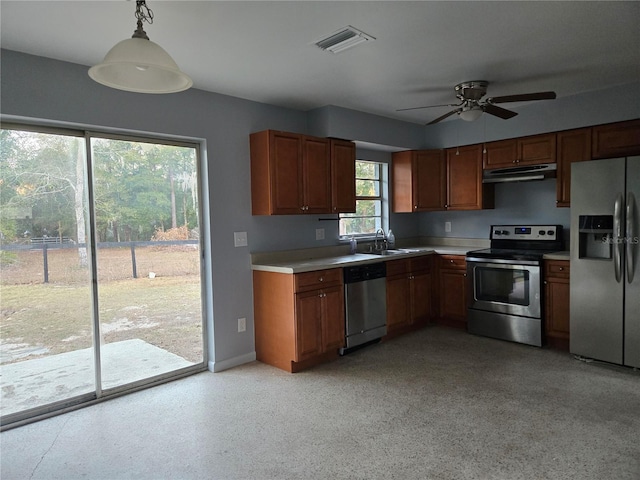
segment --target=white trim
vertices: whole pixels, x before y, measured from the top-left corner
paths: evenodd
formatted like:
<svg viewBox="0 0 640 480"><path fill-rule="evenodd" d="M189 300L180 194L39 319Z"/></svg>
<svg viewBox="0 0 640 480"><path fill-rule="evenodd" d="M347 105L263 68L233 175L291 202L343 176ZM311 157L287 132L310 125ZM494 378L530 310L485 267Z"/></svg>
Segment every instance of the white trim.
<svg viewBox="0 0 640 480"><path fill-rule="evenodd" d="M208 361L208 370L212 372L219 372L257 360L256 359L256 355L255 351L249 353L228 359L220 361Z"/></svg>

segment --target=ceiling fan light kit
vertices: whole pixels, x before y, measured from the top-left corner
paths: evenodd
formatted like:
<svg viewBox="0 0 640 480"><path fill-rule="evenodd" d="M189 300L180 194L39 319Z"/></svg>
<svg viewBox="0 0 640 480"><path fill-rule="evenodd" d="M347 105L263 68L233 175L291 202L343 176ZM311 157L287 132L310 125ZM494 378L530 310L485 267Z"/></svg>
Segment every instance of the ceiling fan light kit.
<svg viewBox="0 0 640 480"><path fill-rule="evenodd" d="M109 87L130 92L160 94L180 92L186 90L191 87L193 83L190 77L181 71L176 63L164 49L154 42L150 41L142 27L142 21L153 23L153 13L146 5L145 0L137 0L135 15L137 19L137 27L131 39L124 40L115 45L106 55L102 63L89 68L89 76L95 81Z"/></svg>
<svg viewBox="0 0 640 480"><path fill-rule="evenodd" d="M456 113L462 119L466 121L475 121L485 113L504 119L508 119L518 115L516 112L500 107L494 104L500 103L548 100L556 98L556 93L552 91L539 92L526 94L520 94L505 96L488 98L484 101L480 101L486 94L489 82L484 80L476 80L457 84L454 88L457 97L461 102L457 104L436 105L421 107L416 107L401 109L396 111L402 111L426 108L449 106L457 108L426 124L431 125L439 122Z"/></svg>

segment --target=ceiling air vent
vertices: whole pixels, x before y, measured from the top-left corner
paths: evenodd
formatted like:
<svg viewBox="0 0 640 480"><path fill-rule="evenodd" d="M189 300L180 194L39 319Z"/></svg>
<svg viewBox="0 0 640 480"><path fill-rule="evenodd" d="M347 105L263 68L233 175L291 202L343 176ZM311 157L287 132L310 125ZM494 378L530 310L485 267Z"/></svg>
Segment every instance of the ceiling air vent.
<svg viewBox="0 0 640 480"><path fill-rule="evenodd" d="M337 31L314 42L314 44L323 50L333 53L338 53L363 42L375 40L375 38L351 26L347 26Z"/></svg>

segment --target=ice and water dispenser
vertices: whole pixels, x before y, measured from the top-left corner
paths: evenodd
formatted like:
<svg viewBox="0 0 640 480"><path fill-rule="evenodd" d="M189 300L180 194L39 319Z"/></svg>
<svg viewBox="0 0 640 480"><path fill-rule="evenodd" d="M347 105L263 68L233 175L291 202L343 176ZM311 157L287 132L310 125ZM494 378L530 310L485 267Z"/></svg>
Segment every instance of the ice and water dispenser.
<svg viewBox="0 0 640 480"><path fill-rule="evenodd" d="M613 215L579 215L579 258L592 259L603 259L608 260L612 259L612 247L614 242L613 227Z"/></svg>

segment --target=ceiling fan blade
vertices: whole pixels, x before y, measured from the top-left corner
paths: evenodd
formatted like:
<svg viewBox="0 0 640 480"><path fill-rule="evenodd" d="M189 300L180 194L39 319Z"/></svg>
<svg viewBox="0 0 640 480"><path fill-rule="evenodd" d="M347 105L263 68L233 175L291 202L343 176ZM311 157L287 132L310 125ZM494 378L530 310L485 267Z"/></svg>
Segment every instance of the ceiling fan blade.
<svg viewBox="0 0 640 480"><path fill-rule="evenodd" d="M556 93L552 91L547 91L545 92L541 92L525 94L521 94L505 96L494 97L487 99L487 102L494 104L498 103L517 102L556 99Z"/></svg>
<svg viewBox="0 0 640 480"><path fill-rule="evenodd" d="M462 105L462 103L458 104L451 104L433 105L417 107L413 107L400 109L395 110L398 112L403 111L407 111L412 110L429 108L440 107L456 107Z"/></svg>
<svg viewBox="0 0 640 480"><path fill-rule="evenodd" d="M459 108L445 114L426 124L427 125L431 125L437 123L454 114L458 113L463 110Z"/></svg>
<svg viewBox="0 0 640 480"><path fill-rule="evenodd" d="M513 117L517 115L517 113L491 104L486 104L482 106L483 111L491 115L493 115L503 119L508 119Z"/></svg>

